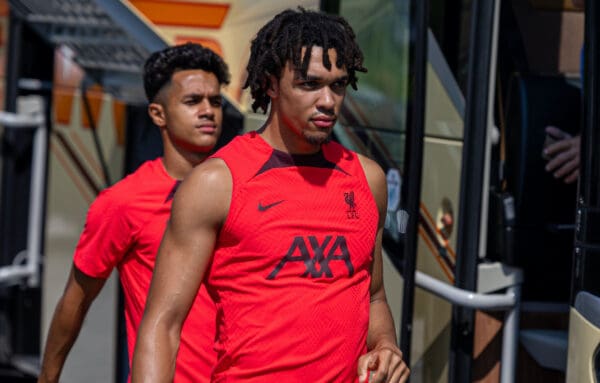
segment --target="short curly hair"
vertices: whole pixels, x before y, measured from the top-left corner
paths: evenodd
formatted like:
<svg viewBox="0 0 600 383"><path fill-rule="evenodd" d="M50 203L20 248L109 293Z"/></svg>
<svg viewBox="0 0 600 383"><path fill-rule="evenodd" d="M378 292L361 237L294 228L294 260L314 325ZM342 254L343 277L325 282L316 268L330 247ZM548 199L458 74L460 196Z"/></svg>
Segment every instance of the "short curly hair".
<svg viewBox="0 0 600 383"><path fill-rule="evenodd" d="M221 57L211 50L199 44L187 42L186 44L174 46L152 53L146 61L144 65L143 75L144 87L148 102L154 102L157 94L161 91L162 88L170 82L174 73L183 70L190 70L197 69L212 73L215 75L220 85L224 85L229 84L230 76L228 67Z"/></svg>
<svg viewBox="0 0 600 383"><path fill-rule="evenodd" d="M255 112L259 108L266 112L271 98L265 93L270 85L269 76L273 75L279 78L288 60L306 76L313 46L319 46L325 51L332 48L336 50L337 58L335 65L339 68L344 67L348 73L349 84L356 90L357 86L356 72L368 72L363 65L363 54L356 41L354 32L346 20L339 16L308 10L298 6L297 10L288 9L276 15L273 19L260 29L251 45L251 51L247 69L247 78L243 88L249 88L254 101L252 107ZM329 70L331 66L329 55L323 54L323 65ZM302 58L302 47L307 47Z"/></svg>

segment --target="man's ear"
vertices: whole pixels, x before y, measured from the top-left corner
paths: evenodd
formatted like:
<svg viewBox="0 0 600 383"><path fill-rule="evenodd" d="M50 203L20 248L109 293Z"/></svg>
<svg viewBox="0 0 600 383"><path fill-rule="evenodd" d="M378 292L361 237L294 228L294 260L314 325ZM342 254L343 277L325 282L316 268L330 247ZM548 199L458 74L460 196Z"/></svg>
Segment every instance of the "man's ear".
<svg viewBox="0 0 600 383"><path fill-rule="evenodd" d="M166 118L163 106L161 104L157 103L150 103L148 106L148 113L154 124L160 127L166 126Z"/></svg>
<svg viewBox="0 0 600 383"><path fill-rule="evenodd" d="M273 99L278 97L279 91L279 83L278 79L274 76L269 74L267 80L266 78L267 84L267 90L266 92L269 97Z"/></svg>

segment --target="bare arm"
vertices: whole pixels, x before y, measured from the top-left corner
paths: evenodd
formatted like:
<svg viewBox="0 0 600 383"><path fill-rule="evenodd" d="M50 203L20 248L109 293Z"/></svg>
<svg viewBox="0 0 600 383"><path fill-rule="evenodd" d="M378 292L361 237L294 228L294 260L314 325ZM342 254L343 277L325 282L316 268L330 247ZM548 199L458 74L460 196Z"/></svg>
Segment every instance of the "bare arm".
<svg viewBox="0 0 600 383"><path fill-rule="evenodd" d="M361 161L370 187L376 202L379 214L379 222L374 249L370 291L371 295L370 314L367 342L369 353L363 355L359 361L358 368L359 379L362 383L368 378L369 383L378 382L405 382L408 378L409 370L402 359L402 353L398 347L393 319L386 297L383 280L382 239L387 207L387 185L385 176L381 168L373 161L361 156Z"/></svg>
<svg viewBox="0 0 600 383"><path fill-rule="evenodd" d="M196 167L182 183L174 197L170 220L160 246L144 314L139 330L133 359L132 374L132 382L163 382L172 381L174 373L181 328L196 295L213 251L219 230L226 217L231 196L231 175L222 160L212 159Z"/></svg>
<svg viewBox="0 0 600 383"><path fill-rule="evenodd" d="M65 361L80 331L83 322L90 306L104 285L107 279L89 277L73 266L63 294L56 307L47 338L40 375L38 379L38 383L58 382Z"/></svg>

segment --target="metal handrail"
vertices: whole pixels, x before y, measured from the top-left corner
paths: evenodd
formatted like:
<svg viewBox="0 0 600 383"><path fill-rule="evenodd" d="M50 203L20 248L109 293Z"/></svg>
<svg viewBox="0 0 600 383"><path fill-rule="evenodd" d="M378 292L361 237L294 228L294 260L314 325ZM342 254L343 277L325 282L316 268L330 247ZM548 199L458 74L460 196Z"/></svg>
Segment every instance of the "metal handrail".
<svg viewBox="0 0 600 383"><path fill-rule="evenodd" d="M473 309L492 310L503 311L511 308L515 306L517 299L515 294L486 294L478 293L461 289L443 282L420 271L415 271L415 280L418 286L454 304Z"/></svg>
<svg viewBox="0 0 600 383"><path fill-rule="evenodd" d="M501 360L500 383L513 383L515 380L516 362L519 328L519 320L521 293L521 277L515 278L515 284L507 287L505 293L501 294L487 294L474 292L458 288L434 278L420 271L415 271L415 282L417 286L453 304L475 309L495 311L506 311L504 323ZM520 270L516 269L511 272L521 274Z"/></svg>
<svg viewBox="0 0 600 383"><path fill-rule="evenodd" d="M25 262L21 263L23 252L16 255L12 265L0 267L0 283L14 283L26 277L29 287L37 287L39 283L39 274L41 255L42 225L42 216L46 159L48 134L43 113L27 114L22 114L0 111L0 125L10 129L35 129L33 144L33 148L28 220L27 247L24 251Z"/></svg>

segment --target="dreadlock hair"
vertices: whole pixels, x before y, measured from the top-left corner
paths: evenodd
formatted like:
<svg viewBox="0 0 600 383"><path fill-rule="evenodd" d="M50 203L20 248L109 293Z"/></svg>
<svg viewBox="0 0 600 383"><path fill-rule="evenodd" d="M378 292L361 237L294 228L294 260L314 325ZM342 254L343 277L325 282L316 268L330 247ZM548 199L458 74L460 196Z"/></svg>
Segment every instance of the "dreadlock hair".
<svg viewBox="0 0 600 383"><path fill-rule="evenodd" d="M270 100L267 91L270 85L269 75L279 78L288 60L302 75L306 76L313 46L320 46L323 50L323 65L330 71L331 65L327 51L332 48L336 50L337 56L335 64L338 68L345 67L348 73L349 83L353 89L357 90L357 83L356 71L368 72L363 65L363 54L355 39L355 35L351 27L345 19L339 16L308 10L298 6L298 10L288 9L278 14L269 22L261 28L252 42L250 56L247 68L247 78L243 88L249 88L254 101L252 107L255 113L259 107L266 113ZM306 48L303 56L302 53L304 47Z"/></svg>
<svg viewBox="0 0 600 383"><path fill-rule="evenodd" d="M188 42L182 45L174 46L155 52L149 56L144 65L143 77L144 87L148 102L154 102L156 96L161 90L166 85L170 82L174 73L183 70L192 70L197 69L212 73L216 76L220 85L224 85L229 84L230 76L227 64L213 51L198 44Z"/></svg>

